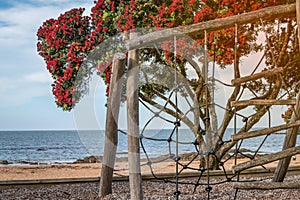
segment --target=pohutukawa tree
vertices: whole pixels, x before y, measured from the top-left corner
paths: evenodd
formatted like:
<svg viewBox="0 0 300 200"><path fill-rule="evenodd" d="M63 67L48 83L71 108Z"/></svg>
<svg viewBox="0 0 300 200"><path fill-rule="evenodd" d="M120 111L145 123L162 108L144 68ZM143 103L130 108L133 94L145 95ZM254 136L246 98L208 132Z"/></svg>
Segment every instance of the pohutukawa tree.
<svg viewBox="0 0 300 200"><path fill-rule="evenodd" d="M81 94L75 92L75 81L79 70L83 66L88 54L97 50L97 46L109 38L121 33L126 34L139 28L150 28L154 31L162 29L188 25L249 12L272 6L295 2L288 0L202 0L125 0L121 1L105 0L97 0L89 17L83 15L84 9L73 9L60 15L57 19L49 19L40 27L37 34L38 38L37 50L44 59L54 81L52 88L57 106L65 110L71 110L80 99ZM207 33L207 55L221 68L233 67L234 78L240 78L240 59L252 53L264 52L264 70L283 68L281 75L275 74L271 76L248 82L244 85L237 85L227 101L226 110L220 119L220 124L216 125L217 136L212 149L219 160L235 145L234 141L223 144L222 139L228 126L234 117L234 113L243 110L246 106L231 108L230 102L236 100L240 94L243 87L251 88L253 99L276 99L285 94L291 99L299 91L299 69L300 59L296 25L294 16L288 17L277 16L276 19L261 20L250 24L239 25L237 31L237 50L235 55L235 27L228 28ZM201 148L206 148L200 145L205 143L203 132L207 111L212 118L208 127L212 127L217 120L214 112L214 106L210 106L208 110L202 107L204 101L211 102L211 93L206 94L204 84L204 74L199 70L204 61L194 50L204 46L205 41L203 31L189 36L193 42L189 43L183 39L177 39L177 55L173 54L174 44L172 40L158 43L159 48L144 48L140 50L140 60L145 68L141 68L141 85L139 93L141 99L157 108L161 109L161 103L167 93L175 87L158 84L160 78L155 78L143 83L149 77L153 77L154 72L159 74L159 70L151 70L151 65L167 65L182 76L189 83L190 87L181 92L193 99L194 117L199 119L202 123L196 123L196 119L182 118L182 122L186 124L197 137ZM110 52L106 52L99 58L88 64L97 70L107 86L106 94L108 94L111 71L111 61L113 56ZM250 130L269 110L271 106L255 106L255 113L248 120L244 127L239 130L241 132ZM164 110L166 114L175 117L176 112L182 114L182 110L172 107ZM261 32L267 35L266 40L262 42L257 40ZM214 159L210 159L210 168L218 168ZM189 77L188 70L192 69L197 76ZM167 78L168 72L161 71ZM288 118L289 113L283 116Z"/></svg>

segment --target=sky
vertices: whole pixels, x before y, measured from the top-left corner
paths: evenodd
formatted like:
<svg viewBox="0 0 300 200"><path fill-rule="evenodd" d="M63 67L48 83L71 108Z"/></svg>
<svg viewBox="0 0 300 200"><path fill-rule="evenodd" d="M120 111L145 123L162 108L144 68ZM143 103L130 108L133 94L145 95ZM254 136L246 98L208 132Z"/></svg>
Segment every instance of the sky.
<svg viewBox="0 0 300 200"><path fill-rule="evenodd" d="M56 18L62 13L76 7L82 7L86 8L86 15L88 15L93 4L93 0L24 0L20 1L14 0L0 0L0 96L0 130L47 130L104 129L105 125L106 99L104 95L105 91L105 87L98 77L94 77L89 95L71 112L64 111L56 106L54 97L52 93L51 85L53 81L46 68L45 61L37 54L36 47L37 40L36 33L40 25L46 20L50 18ZM245 69L251 69L256 65L257 55L252 55L248 60L241 62ZM126 106L122 104L120 114L120 127L125 127L126 120L121 120L126 118ZM229 83L231 71L221 70L219 75L225 82ZM145 124L149 116L142 111L140 112ZM162 122L154 122L156 127L162 128L166 125ZM280 118L275 123L277 124L283 122ZM248 70L245 75L252 72ZM218 90L226 94L222 90Z"/></svg>
<svg viewBox="0 0 300 200"><path fill-rule="evenodd" d="M57 107L51 89L52 79L49 74L42 58L37 54L36 47L37 38L36 33L40 25L46 20L50 18L57 18L59 14L76 7L84 7L88 13L93 5L92 0L19 0L0 0L0 90L0 130L25 130L39 129L76 129L76 120L74 120L74 111L68 112L63 111Z"/></svg>
<svg viewBox="0 0 300 200"><path fill-rule="evenodd" d="M44 21L51 18L56 18L62 13L76 7L82 7L86 8L85 15L88 15L91 9L94 4L92 0L21 0L9 0L11 1L0 0L0 70L0 130L63 130L94 129L105 129L106 104L105 87L99 77L94 76L90 85L90 90L88 95L70 112L64 111L56 106L51 86L53 81L46 68L45 62L38 54L36 50L37 37L36 36L37 31ZM126 127L126 108L126 104L122 104L120 110L119 124L120 128ZM165 127L165 123L160 121L155 121L153 126L161 128ZM150 117L141 110L144 125Z"/></svg>

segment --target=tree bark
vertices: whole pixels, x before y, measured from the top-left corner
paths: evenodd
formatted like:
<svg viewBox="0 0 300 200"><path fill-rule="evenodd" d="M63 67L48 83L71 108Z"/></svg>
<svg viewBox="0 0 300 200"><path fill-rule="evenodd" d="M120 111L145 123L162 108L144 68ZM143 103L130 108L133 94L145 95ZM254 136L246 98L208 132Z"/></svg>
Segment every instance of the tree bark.
<svg viewBox="0 0 300 200"><path fill-rule="evenodd" d="M100 184L100 189L99 194L101 198L107 195L112 193L112 180L115 161L117 145L118 143L118 125L119 109L121 100L122 78L124 74L125 68L126 55L123 53L118 53L114 55L113 66L113 71L111 80L110 84L110 88L108 102L107 107L106 120L105 139L104 152L102 164Z"/></svg>

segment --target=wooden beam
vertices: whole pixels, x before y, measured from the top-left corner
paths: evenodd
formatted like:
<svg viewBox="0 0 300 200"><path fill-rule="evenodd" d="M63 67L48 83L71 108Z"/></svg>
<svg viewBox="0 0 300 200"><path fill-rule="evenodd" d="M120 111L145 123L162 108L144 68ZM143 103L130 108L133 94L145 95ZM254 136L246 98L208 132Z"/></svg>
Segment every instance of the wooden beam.
<svg viewBox="0 0 300 200"><path fill-rule="evenodd" d="M274 68L274 69L263 71L262 72L251 75L246 76L234 79L231 82L231 84L235 86L240 84L243 83L250 81L256 80L260 78L272 76L276 74L281 73L283 70L283 68Z"/></svg>
<svg viewBox="0 0 300 200"><path fill-rule="evenodd" d="M300 183L296 183L280 182L282 183L276 182L243 182L245 183L239 182L233 183L233 189L251 190L266 190L283 189L300 189Z"/></svg>
<svg viewBox="0 0 300 200"><path fill-rule="evenodd" d="M279 152L261 156L252 160L236 165L232 168L234 173L237 173L250 168L262 165L276 161L284 158L294 156L292 155L299 154L300 152L300 146L296 146L298 147L293 147Z"/></svg>
<svg viewBox="0 0 300 200"><path fill-rule="evenodd" d="M238 140L251 138L259 136L266 135L278 132L279 131L294 127L300 125L300 120L299 120L294 123L285 124L269 128L262 129L248 132L242 132L238 134L234 135L231 136L231 140L234 141L238 141Z"/></svg>
<svg viewBox="0 0 300 200"><path fill-rule="evenodd" d="M287 169L290 163L291 157L292 156L288 156L281 160L279 162L275 171L273 181L278 182L282 182L287 172ZM283 150L288 149L295 146L296 144L297 137L299 130L299 126L296 126L291 129L288 129L286 134L283 146ZM293 123L300 119L300 92L298 92L296 103L295 108L294 106L294 111L291 117L290 122ZM300 0L296 1L300 4Z"/></svg>
<svg viewBox="0 0 300 200"><path fill-rule="evenodd" d="M128 154L129 174L130 192L131 196L131 200L143 200L142 183L140 163L139 128L139 104L138 87L138 83L139 79L138 76L139 72L138 61L139 56L138 54L138 50L133 50L128 53L127 89L127 119L128 141ZM137 33L130 33L130 38L133 38L137 37Z"/></svg>
<svg viewBox="0 0 300 200"><path fill-rule="evenodd" d="M135 38L129 40L126 45L128 50L131 50L146 47L152 47L153 43L164 41L173 38L174 36L193 35L205 30L208 31L213 31L226 28L233 27L237 24L238 25L254 22L260 19L269 19L288 16L295 16L296 11L296 7L295 3L292 4L282 5L271 7L264 8L259 10L229 17L217 19L187 26L182 26L174 28L158 31L151 33Z"/></svg>
<svg viewBox="0 0 300 200"><path fill-rule="evenodd" d="M254 100L247 100L233 101L229 104L231 104L231 107L249 106L254 105L252 106L261 105L265 106L280 105L294 105L296 104L296 100L294 99L282 100L278 100L260 99L256 99Z"/></svg>
<svg viewBox="0 0 300 200"><path fill-rule="evenodd" d="M118 141L118 123L120 103L121 102L122 78L124 74L125 70L125 66L126 56L124 53L115 53L113 61L113 71L110 84L109 98L108 98L106 118L105 139L104 151L102 163L101 177L100 184L100 188L99 195L102 197L112 193L112 182L115 160Z"/></svg>

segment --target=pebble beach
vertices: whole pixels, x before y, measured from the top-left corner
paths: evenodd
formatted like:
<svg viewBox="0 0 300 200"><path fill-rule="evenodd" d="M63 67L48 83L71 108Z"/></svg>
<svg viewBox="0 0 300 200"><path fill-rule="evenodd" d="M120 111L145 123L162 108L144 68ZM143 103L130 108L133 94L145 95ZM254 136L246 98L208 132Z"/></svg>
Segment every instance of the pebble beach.
<svg viewBox="0 0 300 200"><path fill-rule="evenodd" d="M78 200L99 199L110 200L130 199L129 181L115 181L113 184L113 194L103 198L98 197L99 183L84 183L76 184L52 185L29 187L20 187L0 188L0 200L25 200L29 199L33 200L37 199L44 200L49 199L54 200ZM0 166L0 172L1 176L0 181L19 180L34 180L53 179L76 178L82 178L99 177L101 170L101 163L82 163L80 164L37 165L17 166ZM179 199L187 200L198 199L234 199L236 190L233 188L234 178L233 181L214 185L213 183L224 180L224 178L211 178L212 189L208 196L208 192L205 190L207 186L206 184L198 186L194 193L195 185L179 185L180 194ZM274 190L238 190L236 198L244 200L249 199L282 200L287 199L291 199L295 200L300 198L300 189L290 189L286 190L280 189ZM174 199L175 183L166 183L160 180L153 180L151 181L143 181L143 187L144 199ZM128 176L128 165L126 161L115 163L115 176ZM174 171L174 162L160 162L155 167L158 173L166 173ZM291 183L299 183L300 177L300 172L297 172L286 177L284 182ZM273 177L262 177L258 176L254 177L245 176L240 180L245 181L252 180L270 182ZM291 162L291 166L300 166L300 155L297 155L297 159ZM142 165L142 174L149 174L149 166ZM198 178L181 179L185 182L195 183ZM267 165L267 167L274 167L278 163L274 162ZM204 176L200 183L206 183L206 176ZM227 168L230 169L233 162L228 162Z"/></svg>
<svg viewBox="0 0 300 200"><path fill-rule="evenodd" d="M0 190L0 199L7 200L35 199L48 200L89 200L96 199L111 200L130 199L129 183L124 181L125 182L113 182L113 194L103 198L98 198L98 192L99 184L93 183L62 185L50 186L46 187L26 188ZM300 189L294 189L284 190L280 189L278 190L239 190L236 199L249 200L257 199L261 200L275 200L282 199L295 200L300 198ZM143 183L144 199L159 199L164 200L171 199L175 199L173 195L175 187L175 185L173 184L154 181L144 181ZM194 186L190 185L180 185L178 190L182 193L178 198L183 200L204 199L208 199L208 195L204 186L197 188L196 192L193 194ZM234 199L235 191L232 186L231 182L213 186L212 188L209 199L222 199L226 200L230 199ZM300 175L295 175L286 177L285 181L290 182L299 182ZM271 181L267 179L266 181Z"/></svg>
<svg viewBox="0 0 300 200"><path fill-rule="evenodd" d="M29 187L10 187L6 188L2 187L0 190L0 200L33 200L37 199L44 200L86 200L99 199L110 200L130 199L130 191L128 181L115 181L113 184L113 193L105 198L100 198L98 194L99 186L98 182L91 183L69 184L57 185L57 184ZM53 179L78 178L83 178L100 177L101 171L101 161L94 163L79 163L65 164L43 165L30 165L12 166L8 165L0 167L0 181L36 180ZM179 185L180 194L179 199L185 200L200 199L234 199L236 190L233 187L233 182L237 179L233 179L233 181L220 184L212 184L224 180L224 178L211 178L211 185L212 189L208 196L206 189L206 175L200 181L203 185L198 186L194 192L195 186L190 184ZM264 199L268 200L287 199L291 199L295 200L300 198L300 189L293 189L285 190L238 190L236 198L244 200L249 199ZM175 183L166 183L160 180L153 180L151 181L143 181L143 187L144 199L174 199ZM175 163L170 159L163 162L159 162L153 165L155 174L174 173ZM128 164L126 159L118 159L115 164L114 176L128 176ZM300 173L297 172L286 177L285 182L296 183L300 181ZM271 181L273 177L253 177L245 176L243 181L256 180ZM143 164L143 160L141 169L143 175L150 174L149 166ZM297 155L296 159L291 161L291 166L300 166L300 155ZM226 162L225 169L230 170L234 164L233 159ZM179 179L190 183L195 183L197 178ZM271 168L276 166L277 162L266 164L266 167ZM192 167L196 167L200 164L197 162L191 164ZM245 159L238 159L238 162L245 162Z"/></svg>

